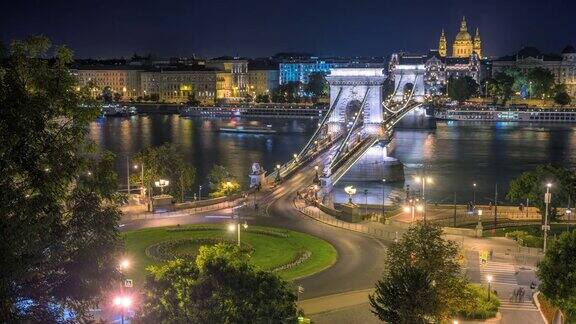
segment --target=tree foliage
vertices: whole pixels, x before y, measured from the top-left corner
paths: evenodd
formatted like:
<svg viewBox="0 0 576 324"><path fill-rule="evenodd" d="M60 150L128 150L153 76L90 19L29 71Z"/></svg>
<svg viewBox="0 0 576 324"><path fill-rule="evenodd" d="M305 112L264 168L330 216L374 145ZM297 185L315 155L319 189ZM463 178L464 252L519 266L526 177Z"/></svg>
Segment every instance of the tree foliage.
<svg viewBox="0 0 576 324"><path fill-rule="evenodd" d="M555 79L553 74L547 69L540 67L535 68L531 69L527 72L526 77L527 81L530 86L532 94L532 97L542 98L550 97L554 96L555 83Z"/></svg>
<svg viewBox="0 0 576 324"><path fill-rule="evenodd" d="M154 189L154 183L160 179L169 180L169 185L163 190L182 201L187 194L196 191L193 186L196 173L194 168L185 161L182 150L178 145L166 143L157 147L150 147L138 153L132 160L133 164L138 168L138 171L133 173L130 180L132 184L142 186L142 173L140 168L144 165L144 187L152 191L156 194L160 194L159 189Z"/></svg>
<svg viewBox="0 0 576 324"><path fill-rule="evenodd" d="M545 208L544 195L546 191L546 183L552 183L552 198L549 211L549 220L555 220L558 216L557 207L564 205L566 206L570 197L572 197L576 189L576 178L573 172L563 167L557 167L550 165L541 165L532 170L523 173L518 177L511 181L507 195L507 199L520 203L525 203L527 199L530 204L538 208L543 217L545 213Z"/></svg>
<svg viewBox="0 0 576 324"><path fill-rule="evenodd" d="M576 320L576 231L562 233L556 240L552 241L545 254L544 258L538 265L538 269L537 273L541 283L539 288L542 293L551 301L553 305L560 308L571 321Z"/></svg>
<svg viewBox="0 0 576 324"><path fill-rule="evenodd" d="M86 139L89 122L98 117L99 109L90 99L90 91L86 87L76 91L76 81L66 66L72 62L72 52L64 47L53 47L49 40L43 37L31 37L23 41L15 41L11 46L7 57L0 62L0 209L0 232L3 242L0 246L0 322L60 322L65 320L80 321L88 317L87 310L98 301L101 293L108 288L117 274L115 259L120 245L117 226L120 214L114 204L113 174L109 163L112 156L106 155L101 159L91 159ZM53 52L53 59L47 56Z"/></svg>
<svg viewBox="0 0 576 324"><path fill-rule="evenodd" d="M296 315L296 297L285 282L275 275L255 268L247 263L247 256L236 246L225 244L219 244L212 247L202 246L195 262L191 260L178 259L161 266L149 267L150 273L146 281L144 301L134 321L144 323L281 323L294 322Z"/></svg>
<svg viewBox="0 0 576 324"><path fill-rule="evenodd" d="M511 98L514 92L513 90L515 79L506 73L500 72L495 75L494 78L489 80L488 87L488 93L494 100L496 104L499 101L504 106Z"/></svg>
<svg viewBox="0 0 576 324"><path fill-rule="evenodd" d="M302 84L299 82L287 82L287 83L280 85L273 91L272 96L272 101L276 103L297 103L302 101L301 92Z"/></svg>
<svg viewBox="0 0 576 324"><path fill-rule="evenodd" d="M478 92L478 85L474 79L469 76L465 76L455 79L451 79L448 84L447 90L448 92L448 96L454 100L457 100L458 102L462 102L477 94Z"/></svg>
<svg viewBox="0 0 576 324"><path fill-rule="evenodd" d="M309 80L305 87L305 91L313 97L313 101L317 101L319 98L328 96L328 83L325 77L325 73L319 72L314 72L309 75Z"/></svg>
<svg viewBox="0 0 576 324"><path fill-rule="evenodd" d="M444 320L457 311L459 305L463 299L463 293L466 282L460 276L460 266L456 259L458 249L456 243L442 239L442 231L439 227L423 222L411 228L405 233L400 241L391 245L385 258L388 268L383 277L376 285L376 290L374 294L369 296L372 312L384 321L395 323L425 323Z"/></svg>
<svg viewBox="0 0 576 324"><path fill-rule="evenodd" d="M560 91L556 93L554 97L554 101L555 103L560 105L563 106L570 104L571 100L571 98L569 94L565 91Z"/></svg>
<svg viewBox="0 0 576 324"><path fill-rule="evenodd" d="M240 185L235 177L231 175L227 169L223 166L215 165L211 171L209 172L208 179L210 183L211 192L210 195L212 197L220 197L240 192Z"/></svg>

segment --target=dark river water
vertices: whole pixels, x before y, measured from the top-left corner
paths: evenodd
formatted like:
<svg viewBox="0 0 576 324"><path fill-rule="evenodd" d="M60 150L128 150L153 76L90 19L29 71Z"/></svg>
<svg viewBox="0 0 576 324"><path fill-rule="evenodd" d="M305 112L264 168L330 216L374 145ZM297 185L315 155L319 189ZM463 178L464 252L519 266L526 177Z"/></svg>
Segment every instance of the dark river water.
<svg viewBox="0 0 576 324"><path fill-rule="evenodd" d="M459 202L472 201L472 183L477 182L476 196L478 201L487 201L493 197L495 184L499 185L499 199L504 198L509 180L539 164L551 163L572 167L576 166L576 125L570 124L561 125L514 123L441 122L435 130L396 130L394 139L389 148L389 154L405 164L406 182L389 186L398 190L407 184L414 188L413 177L425 167L427 175L433 178L433 183L427 188L427 196L436 201L452 202L455 191ZM187 119L174 115L151 115L126 118L110 118L91 123L89 136L102 149L110 150L117 155L116 167L121 183L126 183L126 158L149 146L156 146L168 142L179 144L187 161L197 169L197 184L205 184L207 174L214 164L220 164L228 168L246 188L249 180L247 176L253 162L260 162L266 170L272 170L276 164L287 160L304 145L316 126L317 120L289 119L277 119L259 120L260 124L271 124L279 133L270 135L229 134L216 132L218 126L229 123L230 119ZM365 186L376 195L381 191L375 184Z"/></svg>

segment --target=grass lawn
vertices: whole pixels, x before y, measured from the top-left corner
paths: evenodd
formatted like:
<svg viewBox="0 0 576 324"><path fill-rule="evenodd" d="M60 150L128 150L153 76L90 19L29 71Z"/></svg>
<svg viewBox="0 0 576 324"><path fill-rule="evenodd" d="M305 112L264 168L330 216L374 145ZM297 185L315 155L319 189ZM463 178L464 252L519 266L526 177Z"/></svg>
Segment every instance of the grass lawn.
<svg viewBox="0 0 576 324"><path fill-rule="evenodd" d="M270 270L289 263L297 259L306 251L311 252L311 256L300 264L288 269L275 272L284 279L291 280L313 274L330 266L336 261L337 253L333 246L321 239L302 233L276 228L251 226L246 230L242 230L241 237L242 241L252 248L250 260L253 265L265 270ZM122 233L127 253L133 264L132 269L128 271L127 276L134 279L137 286L144 282L147 267L154 264L158 264L164 262L150 256L146 252L146 248L159 243L189 239L210 239L216 241L224 241L235 242L237 233L228 231L224 225L196 225L194 226L181 226L175 231L176 227L151 228L132 231ZM192 241L173 245L170 249L171 253L179 255L185 254L190 255L195 255L202 244Z"/></svg>

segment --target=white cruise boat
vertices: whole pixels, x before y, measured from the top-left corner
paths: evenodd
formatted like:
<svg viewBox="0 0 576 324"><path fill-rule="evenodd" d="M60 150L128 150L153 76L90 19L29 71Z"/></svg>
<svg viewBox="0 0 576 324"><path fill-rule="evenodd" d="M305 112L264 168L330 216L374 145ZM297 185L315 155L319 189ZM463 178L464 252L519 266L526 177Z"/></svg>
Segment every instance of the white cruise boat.
<svg viewBox="0 0 576 324"><path fill-rule="evenodd" d="M490 121L499 122L503 121L526 122L543 122L566 123L572 123L576 122L576 109L544 109L530 108L508 109L485 107L475 107L453 108L450 107L435 111L435 118L443 120L468 121Z"/></svg>

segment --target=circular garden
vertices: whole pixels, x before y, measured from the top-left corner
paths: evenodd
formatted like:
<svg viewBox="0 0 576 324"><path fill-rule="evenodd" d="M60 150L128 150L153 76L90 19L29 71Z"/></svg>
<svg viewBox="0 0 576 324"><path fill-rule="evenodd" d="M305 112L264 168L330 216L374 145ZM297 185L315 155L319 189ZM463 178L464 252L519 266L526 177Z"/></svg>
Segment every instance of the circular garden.
<svg viewBox="0 0 576 324"><path fill-rule="evenodd" d="M276 228L252 226L246 229L242 228L241 236L242 248L250 257L250 262L258 268L276 273L284 279L291 280L313 274L329 267L336 261L337 253L333 246L319 238L303 233ZM228 231L225 225L193 225L189 226L152 228L123 232L127 252L132 261L133 267L126 275L132 276L138 286L143 283L148 266L162 263L175 258L195 258L201 246L222 243L236 244L237 233Z"/></svg>

